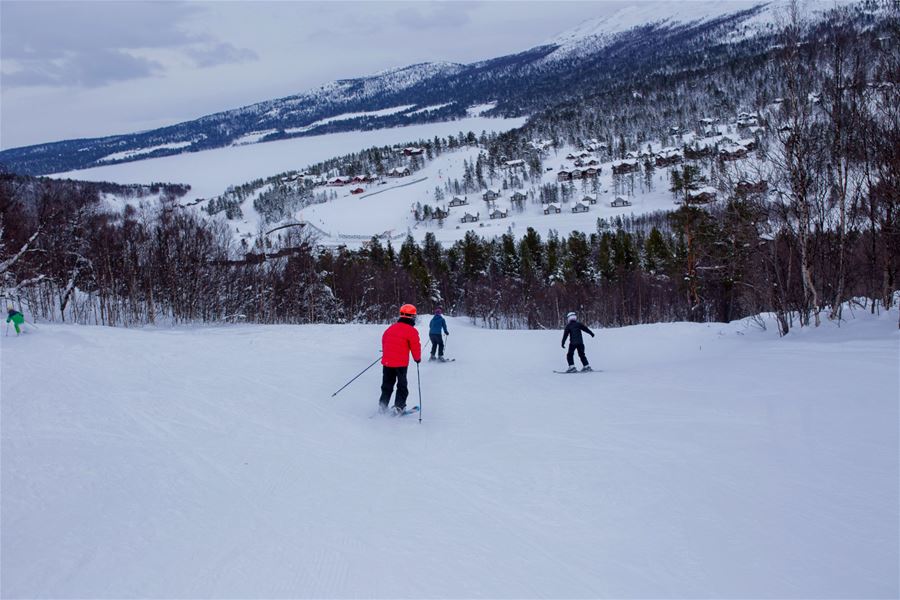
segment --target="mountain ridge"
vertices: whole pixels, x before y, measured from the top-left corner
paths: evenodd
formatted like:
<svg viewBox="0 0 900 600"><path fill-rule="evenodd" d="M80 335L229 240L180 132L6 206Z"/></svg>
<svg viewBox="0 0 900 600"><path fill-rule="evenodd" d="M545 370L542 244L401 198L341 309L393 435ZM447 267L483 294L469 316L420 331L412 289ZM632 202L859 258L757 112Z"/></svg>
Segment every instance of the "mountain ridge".
<svg viewBox="0 0 900 600"><path fill-rule="evenodd" d="M604 71L608 67L624 74L631 59L639 62L642 57L616 53L616 46L639 48L669 40L675 52L688 47L687 41L713 35L726 44L730 38L747 39L746 22L766 21L772 10L785 2L745 2L726 4L704 2L681 4L655 2L620 10L611 16L587 21L545 43L517 53L468 64L443 61L417 63L389 69L365 77L335 80L313 89L212 114L157 129L95 138L84 138L39 144L0 151L0 163L8 170L25 174L42 175L248 143L256 143L307 135L451 120L464 117L468 106L496 102L489 115L524 116L574 97L602 91ZM722 10L740 6L738 13ZM385 110L408 106L393 113Z"/></svg>

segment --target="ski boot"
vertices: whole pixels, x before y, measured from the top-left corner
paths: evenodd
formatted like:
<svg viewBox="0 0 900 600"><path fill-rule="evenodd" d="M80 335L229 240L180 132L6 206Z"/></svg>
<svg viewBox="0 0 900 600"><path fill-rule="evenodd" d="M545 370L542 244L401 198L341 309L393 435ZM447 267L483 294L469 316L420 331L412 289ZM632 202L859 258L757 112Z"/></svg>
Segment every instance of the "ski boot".
<svg viewBox="0 0 900 600"><path fill-rule="evenodd" d="M592 371L592 367L591 369L590 365L585 365L581 370L581 372L588 372Z"/></svg>
<svg viewBox="0 0 900 600"><path fill-rule="evenodd" d="M574 366L569 366L567 370L566 369L566 373L573 373L577 372L577 368L573 365Z"/></svg>

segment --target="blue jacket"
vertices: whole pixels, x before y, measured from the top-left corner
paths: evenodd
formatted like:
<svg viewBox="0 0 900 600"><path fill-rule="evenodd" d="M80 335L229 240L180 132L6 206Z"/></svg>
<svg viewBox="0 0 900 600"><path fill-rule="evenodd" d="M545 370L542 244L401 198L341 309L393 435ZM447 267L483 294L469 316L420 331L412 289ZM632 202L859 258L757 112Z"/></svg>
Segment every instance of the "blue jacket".
<svg viewBox="0 0 900 600"><path fill-rule="evenodd" d="M445 319L440 315L434 315L430 322L429 329L429 334L440 335L442 331L449 335Z"/></svg>

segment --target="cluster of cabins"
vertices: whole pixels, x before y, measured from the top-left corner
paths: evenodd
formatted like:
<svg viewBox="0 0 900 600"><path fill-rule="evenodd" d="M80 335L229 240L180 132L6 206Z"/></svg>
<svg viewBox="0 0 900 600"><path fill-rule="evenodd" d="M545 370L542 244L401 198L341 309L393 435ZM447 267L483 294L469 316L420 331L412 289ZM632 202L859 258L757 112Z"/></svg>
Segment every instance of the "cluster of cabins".
<svg viewBox="0 0 900 600"><path fill-rule="evenodd" d="M347 185L358 184L365 184L375 182L376 178L368 174L363 175L357 175L352 177L346 176L339 176L332 178L327 181L327 186L340 187Z"/></svg>
<svg viewBox="0 0 900 600"><path fill-rule="evenodd" d="M551 140L542 140L535 140L528 142L529 149L533 152L539 155L545 154L555 146Z"/></svg>
<svg viewBox="0 0 900 600"><path fill-rule="evenodd" d="M755 139L741 139L735 140L721 135L717 128L718 119L707 117L699 120L704 131L717 139L700 139L681 147L668 147L655 152L646 151L628 152L623 159L613 162L611 167L613 175L618 175L639 172L641 162L651 162L657 167L667 167L681 163L685 159L694 160L715 156L716 146L724 142L724 146L719 146L718 155L722 160L729 161L744 158L757 147ZM566 155L566 159L573 162L574 168L563 167L557 173L557 181L564 182L579 179L596 177L600 172L600 163L591 152L609 152L609 145L592 139L585 145L583 150ZM739 132L752 134L761 129L758 113L740 112L734 124ZM669 130L670 135L681 135L686 132L679 126L672 126Z"/></svg>
<svg viewBox="0 0 900 600"><path fill-rule="evenodd" d="M597 162L597 165L591 165L584 168L577 167L570 169L560 169L557 173L557 181L562 182L583 179L593 179L598 177L602 170Z"/></svg>
<svg viewBox="0 0 900 600"><path fill-rule="evenodd" d="M706 204L716 200L718 192L716 188L709 186L705 186L700 188L686 191L684 201L687 204ZM682 200L675 200L675 204L681 204Z"/></svg>
<svg viewBox="0 0 900 600"><path fill-rule="evenodd" d="M719 156L725 161L731 161L744 158L751 152L756 149L757 145L755 140L752 139L748 140L738 140L737 142L728 144L719 148Z"/></svg>
<svg viewBox="0 0 900 600"><path fill-rule="evenodd" d="M357 186L350 190L350 194L360 194L364 192L364 188L358 187L361 184L368 184L373 183L378 179L370 174L364 174L353 176L343 176L339 175L330 179L324 180L325 185L333 187L342 187L348 185L353 185ZM385 177L396 178L411 176L412 171L409 167L404 166L402 167L395 167L384 173ZM397 153L408 157L421 155L425 152L424 148L414 147L396 148ZM309 176L305 173L293 176L288 179L302 179Z"/></svg>
<svg viewBox="0 0 900 600"><path fill-rule="evenodd" d="M377 178L369 174L349 176L337 176L329 179L325 182L327 186L336 187L341 187L349 185L368 184L375 182ZM394 178L410 176L411 170L407 167L396 167L386 172L385 176ZM357 187L351 190L352 194L362 193L362 189Z"/></svg>
<svg viewBox="0 0 900 600"><path fill-rule="evenodd" d="M726 162L747 157L757 146L755 139L742 139L735 142L724 136L719 140L699 140L683 148L671 147L664 148L654 153L644 151L627 153L625 158L614 161L611 165L612 175L623 175L640 171L641 161L652 161L656 167L667 167L679 164L685 159L696 160L713 156L718 141L723 141L727 144L719 147L719 157ZM588 178L596 178L601 172L600 161L583 151L579 153L568 154L566 158L575 160L575 168L561 168L557 173L557 182L564 182Z"/></svg>
<svg viewBox="0 0 900 600"><path fill-rule="evenodd" d="M489 204L499 198L501 193L497 190L489 189L482 194L482 199L489 203L487 215L491 219L500 219L509 217L509 211L491 206ZM598 200L595 196L587 195L573 204L570 209L572 213L585 213L589 211L591 206L598 204ZM542 205L544 215L560 214L563 209L559 202L547 202ZM474 223L480 220L480 212L474 212L466 211L460 219L460 223ZM611 207L626 207L632 205L631 201L619 196L609 203ZM448 207L466 206L468 202L466 198L455 197L449 202ZM517 191L510 196L511 203L520 203L528 199L526 195ZM432 214L433 219L442 219L448 217L448 211L437 209Z"/></svg>

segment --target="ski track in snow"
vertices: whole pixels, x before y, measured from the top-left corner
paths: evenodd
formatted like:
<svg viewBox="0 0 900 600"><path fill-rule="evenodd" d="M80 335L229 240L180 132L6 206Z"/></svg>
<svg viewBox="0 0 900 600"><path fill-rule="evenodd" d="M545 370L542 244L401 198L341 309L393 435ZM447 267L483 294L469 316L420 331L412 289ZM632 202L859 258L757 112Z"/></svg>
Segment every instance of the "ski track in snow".
<svg viewBox="0 0 900 600"><path fill-rule="evenodd" d="M47 324L25 336L2 338L2 593L4 597L892 597L898 596L898 339L895 310L878 318L861 313L838 329L828 321L817 331L794 331L784 340L746 325L678 323L602 330L587 342L587 356L602 373L560 379L550 371L565 365L560 331L490 331L451 317L447 351L454 364L421 363L422 419L368 419L377 403L380 374L377 364L335 398L330 395L378 355L382 326L250 326L121 329ZM418 403L415 365L410 366L410 404ZM427 318L418 325L425 340Z"/></svg>

